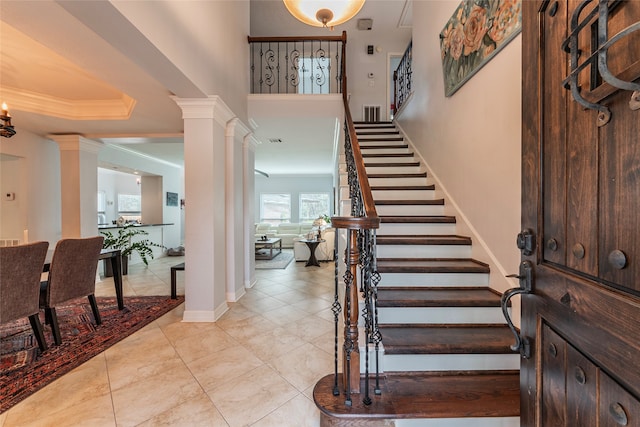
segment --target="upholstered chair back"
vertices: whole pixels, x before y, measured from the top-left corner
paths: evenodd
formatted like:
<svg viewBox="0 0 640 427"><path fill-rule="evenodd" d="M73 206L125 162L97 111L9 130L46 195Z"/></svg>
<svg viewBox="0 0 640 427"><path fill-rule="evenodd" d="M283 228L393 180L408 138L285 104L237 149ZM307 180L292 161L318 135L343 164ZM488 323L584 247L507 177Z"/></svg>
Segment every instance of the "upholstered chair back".
<svg viewBox="0 0 640 427"><path fill-rule="evenodd" d="M33 243L9 247L0 247L0 324L13 320L30 316L39 312L39 306L40 280L48 248L48 242L37 242Z"/></svg>

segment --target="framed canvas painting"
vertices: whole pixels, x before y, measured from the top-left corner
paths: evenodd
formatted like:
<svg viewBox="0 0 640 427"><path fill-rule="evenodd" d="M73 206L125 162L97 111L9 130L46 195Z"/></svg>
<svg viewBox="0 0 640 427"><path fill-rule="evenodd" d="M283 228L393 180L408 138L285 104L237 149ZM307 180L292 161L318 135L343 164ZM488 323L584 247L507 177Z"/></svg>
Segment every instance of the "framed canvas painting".
<svg viewBox="0 0 640 427"><path fill-rule="evenodd" d="M522 23L521 10L521 0L463 0L445 26L440 35L440 44L444 78L445 96L450 97L483 66L517 35L521 32Z"/></svg>

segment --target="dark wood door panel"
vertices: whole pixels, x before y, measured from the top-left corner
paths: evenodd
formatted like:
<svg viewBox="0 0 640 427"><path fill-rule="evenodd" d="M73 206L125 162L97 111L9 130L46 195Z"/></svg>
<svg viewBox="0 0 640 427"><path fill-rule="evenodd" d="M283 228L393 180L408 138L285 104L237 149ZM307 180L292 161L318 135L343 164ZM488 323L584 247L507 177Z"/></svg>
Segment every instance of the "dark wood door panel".
<svg viewBox="0 0 640 427"><path fill-rule="evenodd" d="M619 292L603 287L596 282L578 279L569 274L548 269L538 269L536 275L535 309L539 317L549 324L578 350L588 355L590 359L626 386L632 392L640 397L640 330L638 323L640 312L640 298L630 298Z"/></svg>
<svg viewBox="0 0 640 427"><path fill-rule="evenodd" d="M544 143L542 147L543 164L542 169L543 195L543 207L542 211L544 236L544 260L561 265L566 265L567 246L566 241L566 223L567 217L565 202L567 189L566 182L566 92L563 88L562 83L568 71L567 57L554 54L553 46L560 46L566 37L567 5L560 1L554 14L545 9L541 14L543 38L540 47L541 58L540 75L542 100L542 133L543 141L554 141L548 144ZM560 94L560 96L543 96L548 93Z"/></svg>
<svg viewBox="0 0 640 427"><path fill-rule="evenodd" d="M601 372L600 379L600 399L599 406L599 427L618 427L623 426L636 427L640 427L640 401L635 398L617 383L612 378Z"/></svg>

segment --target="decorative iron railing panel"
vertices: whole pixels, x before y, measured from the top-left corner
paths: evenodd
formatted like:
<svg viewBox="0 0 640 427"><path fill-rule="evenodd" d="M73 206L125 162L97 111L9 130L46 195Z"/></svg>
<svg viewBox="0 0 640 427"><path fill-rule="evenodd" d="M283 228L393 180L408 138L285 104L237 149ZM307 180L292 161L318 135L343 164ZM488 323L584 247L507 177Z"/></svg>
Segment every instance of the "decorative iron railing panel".
<svg viewBox="0 0 640 427"><path fill-rule="evenodd" d="M341 92L341 85L342 53L346 35L339 37L311 37L283 38L249 37L250 49L250 90L252 94L324 94Z"/></svg>
<svg viewBox="0 0 640 427"><path fill-rule="evenodd" d="M397 68L394 72L394 105L393 110L394 115L407 100L412 90L412 42L410 42Z"/></svg>

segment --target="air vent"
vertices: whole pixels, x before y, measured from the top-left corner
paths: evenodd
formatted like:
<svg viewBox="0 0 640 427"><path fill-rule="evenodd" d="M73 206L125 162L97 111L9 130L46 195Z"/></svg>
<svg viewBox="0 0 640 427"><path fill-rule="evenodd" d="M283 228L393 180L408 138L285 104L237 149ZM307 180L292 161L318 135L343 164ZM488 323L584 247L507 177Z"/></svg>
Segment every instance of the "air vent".
<svg viewBox="0 0 640 427"><path fill-rule="evenodd" d="M364 107L363 105L363 121L366 122L379 122L380 120L380 111L381 107L379 105L377 106L369 106L365 105Z"/></svg>
<svg viewBox="0 0 640 427"><path fill-rule="evenodd" d="M283 143L283 140L280 138L271 138L270 137L269 142L275 144L279 144Z"/></svg>
<svg viewBox="0 0 640 427"><path fill-rule="evenodd" d="M366 31L372 29L373 20L368 18L363 18L365 19L358 19L357 24L357 26L358 30L362 30Z"/></svg>

